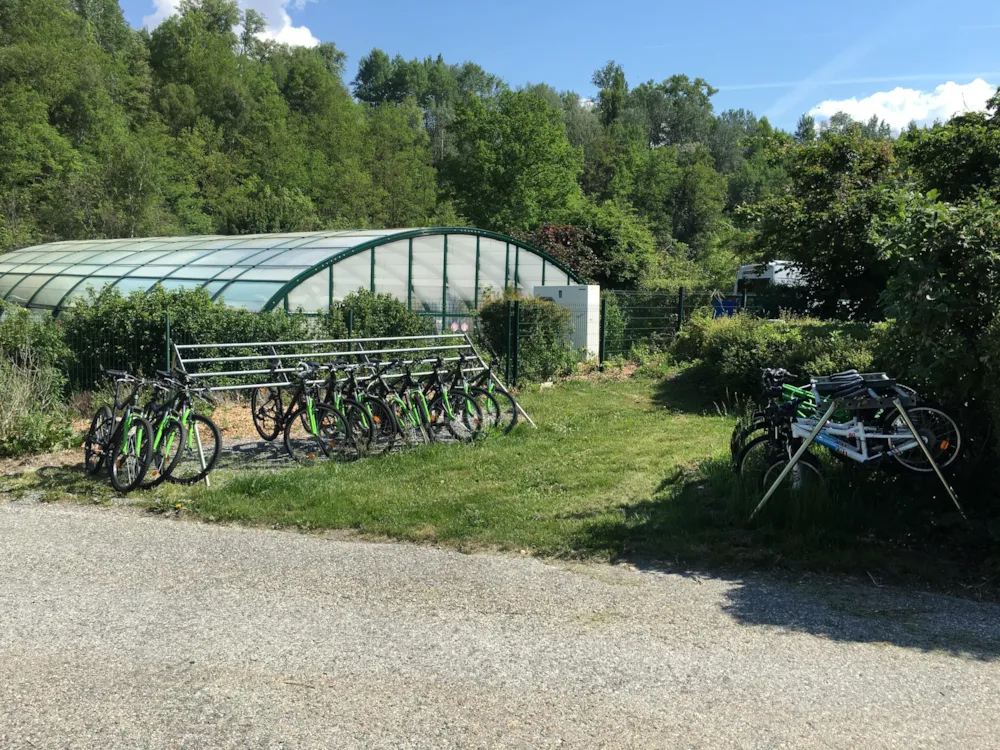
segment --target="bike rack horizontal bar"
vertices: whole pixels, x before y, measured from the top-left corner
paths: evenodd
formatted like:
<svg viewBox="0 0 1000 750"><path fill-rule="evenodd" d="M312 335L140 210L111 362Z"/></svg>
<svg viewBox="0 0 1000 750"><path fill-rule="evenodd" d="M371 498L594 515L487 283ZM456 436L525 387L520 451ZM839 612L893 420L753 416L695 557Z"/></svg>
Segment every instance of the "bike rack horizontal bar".
<svg viewBox="0 0 1000 750"><path fill-rule="evenodd" d="M258 360L293 359L314 359L318 357L329 357L360 356L376 354L402 353L416 351L410 347L405 349L392 349L357 351L311 352L294 352L282 354L255 355L211 358L193 358L184 360L185 364L194 364ZM423 350L431 351L467 349L468 345L449 345L429 347Z"/></svg>
<svg viewBox="0 0 1000 750"><path fill-rule="evenodd" d="M433 334L418 336L402 336L371 338L315 340L267 342L251 342L208 344L174 344L175 348L179 350L214 348L241 348L267 346L286 346L344 343L366 343L376 341L396 341L459 338L465 334L453 333L451 334Z"/></svg>

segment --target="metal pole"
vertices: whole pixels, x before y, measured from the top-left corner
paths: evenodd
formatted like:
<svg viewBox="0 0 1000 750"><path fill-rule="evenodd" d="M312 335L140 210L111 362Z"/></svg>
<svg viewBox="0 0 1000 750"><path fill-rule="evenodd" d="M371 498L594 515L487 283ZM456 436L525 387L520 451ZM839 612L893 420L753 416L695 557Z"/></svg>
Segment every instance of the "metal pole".
<svg viewBox="0 0 1000 750"><path fill-rule="evenodd" d="M166 327L165 331L166 351L166 364L164 369L167 371L171 371L171 353L172 349L171 344L171 336L170 315L168 311L166 315Z"/></svg>
<svg viewBox="0 0 1000 750"><path fill-rule="evenodd" d="M935 472L937 476L949 495L963 519L968 523L968 519L958 500L956 495L953 490L945 479L940 469L923 440L918 434L908 414L904 408L899 398L894 398L893 402L911 433Z"/></svg>
<svg viewBox="0 0 1000 750"><path fill-rule="evenodd" d="M603 369L606 356L606 326L607 298L602 295L600 308L599 331L599 367Z"/></svg>
<svg viewBox="0 0 1000 750"><path fill-rule="evenodd" d="M508 298L505 303L506 321L506 335L505 358L505 381L510 384L511 364L511 332L512 310L511 302Z"/></svg>
<svg viewBox="0 0 1000 750"><path fill-rule="evenodd" d="M825 413L817 422L812 431L793 456L751 514L748 520L752 521L767 502L808 449L835 411L839 404L839 399L834 399Z"/></svg>
<svg viewBox="0 0 1000 750"><path fill-rule="evenodd" d="M684 308L685 290L682 285L678 290L678 320L677 329L680 330L683 324L684 318Z"/></svg>
<svg viewBox="0 0 1000 750"><path fill-rule="evenodd" d="M511 382L516 386L519 381L519 351L520 329L520 300L514 300L514 322L513 345L513 370Z"/></svg>
<svg viewBox="0 0 1000 750"><path fill-rule="evenodd" d="M739 307L741 310L745 310L747 306L747 293L746 289L743 289L740 294Z"/></svg>
<svg viewBox="0 0 1000 750"><path fill-rule="evenodd" d="M352 309L349 308L347 318L347 326L348 338L351 338L353 333L354 319L354 314Z"/></svg>

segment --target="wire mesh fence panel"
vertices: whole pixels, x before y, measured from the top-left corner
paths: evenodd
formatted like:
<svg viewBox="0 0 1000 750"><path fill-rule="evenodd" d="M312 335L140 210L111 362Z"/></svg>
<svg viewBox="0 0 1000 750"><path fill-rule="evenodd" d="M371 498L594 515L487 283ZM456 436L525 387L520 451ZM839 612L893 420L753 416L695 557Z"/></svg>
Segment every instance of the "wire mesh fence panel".
<svg viewBox="0 0 1000 750"><path fill-rule="evenodd" d="M603 326L604 358L628 357L637 349L661 349L666 347L678 331L679 295L675 292L612 291L604 291L604 321Z"/></svg>

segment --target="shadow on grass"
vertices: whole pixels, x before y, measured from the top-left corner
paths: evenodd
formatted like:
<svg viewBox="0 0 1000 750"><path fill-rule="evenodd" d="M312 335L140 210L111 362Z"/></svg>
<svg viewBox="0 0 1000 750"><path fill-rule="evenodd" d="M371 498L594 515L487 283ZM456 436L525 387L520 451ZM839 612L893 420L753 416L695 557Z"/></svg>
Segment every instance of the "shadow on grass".
<svg viewBox="0 0 1000 750"><path fill-rule="evenodd" d="M621 504L616 520L604 519L584 529L576 540L577 548L605 554L643 569L715 575L733 582L724 609L741 624L783 628L847 642L881 643L992 660L1000 657L1000 548L984 527L966 529L934 493L915 494L913 484L879 476L835 476L830 480L835 499L809 507L796 507L794 498L776 496L755 526L745 521L758 496L740 485L725 461L713 460L688 473L675 472L665 478L653 496ZM966 597L962 599L897 588L896 584L910 588L932 589ZM747 575L751 571L768 571L778 575Z"/></svg>
<svg viewBox="0 0 1000 750"><path fill-rule="evenodd" d="M705 414L716 415L725 399L720 399L718 392L709 386L714 380L706 365L697 363L673 373L658 383L653 394L653 403L676 412L705 415Z"/></svg>

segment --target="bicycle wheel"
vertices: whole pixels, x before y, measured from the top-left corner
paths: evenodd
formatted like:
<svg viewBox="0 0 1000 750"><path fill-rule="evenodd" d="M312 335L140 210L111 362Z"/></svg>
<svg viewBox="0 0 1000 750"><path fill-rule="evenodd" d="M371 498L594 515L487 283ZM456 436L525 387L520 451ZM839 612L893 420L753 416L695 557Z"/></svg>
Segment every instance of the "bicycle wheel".
<svg viewBox="0 0 1000 750"><path fill-rule="evenodd" d="M430 422L428 432L433 440L440 442L450 438L463 442L470 442L480 435L483 429L483 418L481 409L473 398L462 392L450 392L448 396L451 409L449 413L442 396L438 396L429 404Z"/></svg>
<svg viewBox="0 0 1000 750"><path fill-rule="evenodd" d="M157 486L167 479L183 457L184 440L188 432L183 424L173 415L169 415L164 418L166 423L153 450L151 462L141 486L145 489Z"/></svg>
<svg viewBox="0 0 1000 750"><path fill-rule="evenodd" d="M483 432L500 431L502 422L505 426L509 420L505 420L505 416L502 408L496 397L485 390L476 388L467 392L473 399L479 407L482 413L483 423Z"/></svg>
<svg viewBox="0 0 1000 750"><path fill-rule="evenodd" d="M746 444L740 452L736 465L737 472L747 486L759 487L763 481L763 477L773 462L773 456L781 450L781 446L774 442L771 435L765 434L757 437Z"/></svg>
<svg viewBox="0 0 1000 750"><path fill-rule="evenodd" d="M388 403L393 414L397 437L405 444L411 446L427 444L432 440L426 428L422 422L414 423L405 405L394 399Z"/></svg>
<svg viewBox="0 0 1000 750"><path fill-rule="evenodd" d="M109 407L103 405L96 413L93 419L84 445L85 457L85 467L87 474L93 475L99 472L105 462L109 449L111 436L114 431L114 418L113 413Z"/></svg>
<svg viewBox="0 0 1000 750"><path fill-rule="evenodd" d="M803 454L782 483L782 487L787 487L798 493L808 494L817 492L822 488L824 483L820 464L817 458L807 451ZM778 478L789 462L789 457L785 455L774 455L770 465L763 475L761 490L766 491Z"/></svg>
<svg viewBox="0 0 1000 750"><path fill-rule="evenodd" d="M150 465L152 453L153 430L148 420L140 416L133 416L122 441L117 443L110 463L110 478L114 489L123 494L130 492L140 485ZM115 437L122 438L121 432Z"/></svg>
<svg viewBox="0 0 1000 750"><path fill-rule="evenodd" d="M222 446L221 432L216 424L205 415L191 413L187 424L185 438L182 443L181 458L166 479L173 483L185 485L195 484L205 478L214 468L221 454Z"/></svg>
<svg viewBox="0 0 1000 750"><path fill-rule="evenodd" d="M332 459L348 460L357 456L357 449L353 443L352 428L347 417L341 412L329 405L316 403L312 406L316 429L312 428L307 408L303 407L293 413L285 424L284 441L285 448L291 458L300 464L309 465L323 460Z"/></svg>
<svg viewBox="0 0 1000 750"><path fill-rule="evenodd" d="M739 462L743 449L752 441L766 432L770 423L762 418L751 418L750 422L739 422L732 433L730 445L731 457L734 471L739 471Z"/></svg>
<svg viewBox="0 0 1000 750"><path fill-rule="evenodd" d="M251 399L251 409L254 425L260 436L266 441L272 441L279 435L283 410L281 391L276 387L262 387L254 390Z"/></svg>
<svg viewBox="0 0 1000 750"><path fill-rule="evenodd" d="M962 441L959 429L955 421L939 409L925 406L906 409L919 438L923 441L940 470L948 467L956 460L960 452ZM919 473L933 472L933 468L920 447L916 445L902 416L896 409L886 418L887 432L906 433L903 437L887 439L890 449L894 451L893 458L908 471Z"/></svg>
<svg viewBox="0 0 1000 750"><path fill-rule="evenodd" d="M519 413L516 402L512 395L500 388L496 388L489 393L497 402L501 410L501 415L494 428L507 435L517 424Z"/></svg>
<svg viewBox="0 0 1000 750"><path fill-rule="evenodd" d="M346 419L348 428L350 432L352 441L360 455L367 455L370 451L375 438L376 427L372 417L361 403L353 399L345 398L341 400L340 410Z"/></svg>
<svg viewBox="0 0 1000 750"><path fill-rule="evenodd" d="M397 439L399 430L392 412L389 406L384 400L370 396L364 396L363 406L367 411L374 426L372 448L385 452L391 449Z"/></svg>

